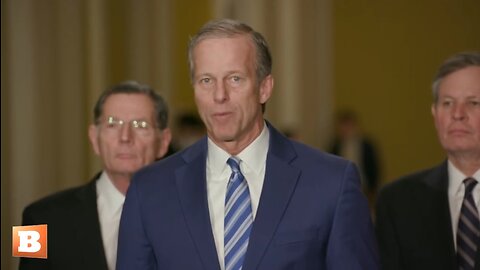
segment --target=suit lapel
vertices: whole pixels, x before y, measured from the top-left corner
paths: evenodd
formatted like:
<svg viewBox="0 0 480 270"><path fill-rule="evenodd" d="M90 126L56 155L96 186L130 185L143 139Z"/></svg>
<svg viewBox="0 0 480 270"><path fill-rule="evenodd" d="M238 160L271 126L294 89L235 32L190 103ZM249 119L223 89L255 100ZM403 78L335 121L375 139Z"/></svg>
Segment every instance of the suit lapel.
<svg viewBox="0 0 480 270"><path fill-rule="evenodd" d="M101 234L96 201L96 181L100 175L99 173L92 181L77 193L77 197L79 201L78 209L72 209L73 214L72 217L72 223L75 229L76 237L80 240L76 242L80 245L78 247L85 269L107 269L107 264L105 256Z"/></svg>
<svg viewBox="0 0 480 270"><path fill-rule="evenodd" d="M195 244L196 248L205 269L220 269L209 214L206 183L206 138L184 154L184 158L187 164L176 170L176 181L179 195L183 211L186 221L188 227Z"/></svg>
<svg viewBox="0 0 480 270"><path fill-rule="evenodd" d="M269 124L270 132L270 139L269 152L267 156L267 160L265 178L258 208L249 241L249 246L247 251L243 269L256 269L273 237L277 227L281 220L296 186L300 173L298 169L289 165L290 161L294 159L296 155L288 140L283 137L274 129Z"/></svg>
<svg viewBox="0 0 480 270"><path fill-rule="evenodd" d="M449 257L442 258L445 262L446 265L451 265L452 269L456 269L457 267L455 245L454 245L451 216L448 195L448 187L449 183L448 178L448 168L446 160L445 162L432 171L432 173L425 180L426 184L430 187L432 191L430 199L430 203L433 210L432 213L432 218L426 220L433 221L429 228L436 228L438 235L439 246L445 248L443 254L449 254ZM435 220L435 216L439 218Z"/></svg>

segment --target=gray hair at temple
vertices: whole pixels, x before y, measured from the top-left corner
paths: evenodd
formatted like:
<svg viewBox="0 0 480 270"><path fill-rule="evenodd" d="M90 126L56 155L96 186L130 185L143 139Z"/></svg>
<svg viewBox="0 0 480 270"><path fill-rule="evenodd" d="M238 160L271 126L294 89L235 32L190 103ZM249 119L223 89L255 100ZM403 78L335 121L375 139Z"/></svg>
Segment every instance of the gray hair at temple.
<svg viewBox="0 0 480 270"><path fill-rule="evenodd" d="M148 85L139 83L135 81L125 81L105 90L100 96L95 105L93 113L94 121L95 124L98 124L103 113L103 108L106 101L109 96L116 94L143 94L149 97L153 103L155 111L156 127L162 130L166 128L168 124L168 108L163 98L152 88Z"/></svg>
<svg viewBox="0 0 480 270"><path fill-rule="evenodd" d="M196 35L191 38L188 47L188 57L191 80L193 84L195 65L194 67L193 54L194 48L203 40L213 38L232 37L236 35L249 35L256 49L256 66L257 86L262 82L264 78L271 74L272 70L272 60L268 44L262 35L254 30L247 24L237 21L229 19L221 19L219 20L213 20L207 23L198 31Z"/></svg>
<svg viewBox="0 0 480 270"><path fill-rule="evenodd" d="M444 78L453 73L464 68L472 66L480 66L480 52L462 52L457 54L456 54L449 58L441 65L434 78L432 86L433 95L433 99L434 103L437 103L439 95L439 88L441 83Z"/></svg>

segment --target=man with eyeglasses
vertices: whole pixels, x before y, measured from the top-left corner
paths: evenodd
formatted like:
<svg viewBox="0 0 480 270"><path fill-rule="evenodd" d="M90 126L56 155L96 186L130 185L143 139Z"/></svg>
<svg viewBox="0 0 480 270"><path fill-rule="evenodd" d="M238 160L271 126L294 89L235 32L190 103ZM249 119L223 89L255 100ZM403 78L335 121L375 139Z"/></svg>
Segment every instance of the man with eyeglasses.
<svg viewBox="0 0 480 270"><path fill-rule="evenodd" d="M48 259L35 259L21 258L19 269L65 269L76 270L115 269L119 221L125 197L132 175L139 169L164 156L171 140L171 132L167 126L168 112L165 101L149 86L130 81L117 85L103 92L94 108L94 122L89 126L88 135L94 151L101 159L103 164L103 171L95 176L88 184L51 195L32 204L23 211L23 225L48 224Z"/></svg>

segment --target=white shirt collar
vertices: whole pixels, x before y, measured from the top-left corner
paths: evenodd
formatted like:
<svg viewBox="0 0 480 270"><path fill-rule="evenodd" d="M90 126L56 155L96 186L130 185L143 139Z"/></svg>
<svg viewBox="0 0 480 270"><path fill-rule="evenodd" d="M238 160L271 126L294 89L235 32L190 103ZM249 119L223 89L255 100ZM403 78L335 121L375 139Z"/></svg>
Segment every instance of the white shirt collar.
<svg viewBox="0 0 480 270"><path fill-rule="evenodd" d="M464 175L458 168L456 168L454 164L449 160L448 162L449 190L450 196L461 196L463 199L464 187L463 182L468 176ZM479 169L471 176L474 178L478 181L480 182L480 169Z"/></svg>
<svg viewBox="0 0 480 270"><path fill-rule="evenodd" d="M109 205L107 209L116 209L122 207L125 199L125 195L118 190L114 185L106 172L104 171L99 178L96 184L97 192L97 197L104 197L104 202Z"/></svg>
<svg viewBox="0 0 480 270"><path fill-rule="evenodd" d="M246 170L252 171L259 174L265 165L265 162L268 151L269 143L269 130L264 121L264 126L262 131L256 139L236 156L242 161L240 164L242 172ZM231 155L227 152L218 146L208 137L208 153L207 160L208 166L214 175L219 175L225 172L226 169L230 170L226 162Z"/></svg>
<svg viewBox="0 0 480 270"><path fill-rule="evenodd" d="M97 201L97 206L103 243L108 269L115 269L116 263L118 232L121 213L125 197L114 185L106 172L103 172L96 183Z"/></svg>

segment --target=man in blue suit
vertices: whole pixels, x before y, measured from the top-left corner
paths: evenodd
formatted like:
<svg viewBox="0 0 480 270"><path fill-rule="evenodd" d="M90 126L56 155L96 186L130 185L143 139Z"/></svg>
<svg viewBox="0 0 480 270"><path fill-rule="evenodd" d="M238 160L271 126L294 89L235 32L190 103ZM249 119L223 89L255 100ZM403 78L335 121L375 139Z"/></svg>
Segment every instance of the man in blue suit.
<svg viewBox="0 0 480 270"><path fill-rule="evenodd" d="M199 114L206 126L207 136L182 152L146 168L135 175L125 201L120 227L117 269L203 269L207 270L234 269L264 269L268 270L289 269L378 269L378 255L367 203L361 191L358 172L352 163L287 139L262 117L266 103L272 94L273 84L271 56L265 39L246 24L230 20L219 20L207 23L191 40L189 46L189 59L191 78Z"/></svg>

